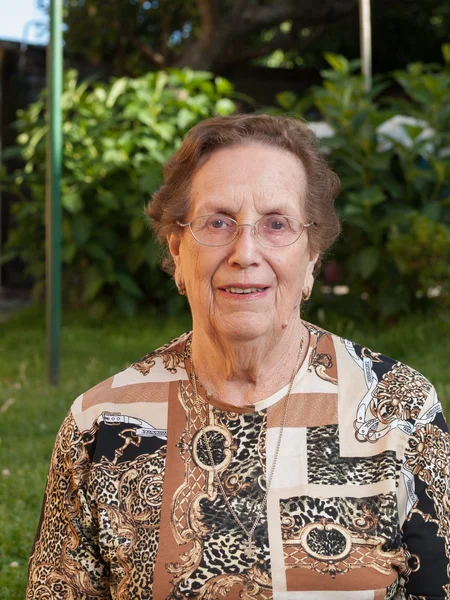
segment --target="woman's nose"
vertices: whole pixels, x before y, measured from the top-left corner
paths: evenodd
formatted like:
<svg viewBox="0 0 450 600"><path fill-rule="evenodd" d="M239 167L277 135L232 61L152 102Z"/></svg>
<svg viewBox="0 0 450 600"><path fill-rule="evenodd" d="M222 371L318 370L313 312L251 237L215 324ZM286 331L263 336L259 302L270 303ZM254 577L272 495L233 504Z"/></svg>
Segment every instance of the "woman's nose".
<svg viewBox="0 0 450 600"><path fill-rule="evenodd" d="M238 265L244 268L253 265L258 265L261 261L261 248L255 233L253 224L240 224L235 238L230 245L231 249L229 260L230 264Z"/></svg>

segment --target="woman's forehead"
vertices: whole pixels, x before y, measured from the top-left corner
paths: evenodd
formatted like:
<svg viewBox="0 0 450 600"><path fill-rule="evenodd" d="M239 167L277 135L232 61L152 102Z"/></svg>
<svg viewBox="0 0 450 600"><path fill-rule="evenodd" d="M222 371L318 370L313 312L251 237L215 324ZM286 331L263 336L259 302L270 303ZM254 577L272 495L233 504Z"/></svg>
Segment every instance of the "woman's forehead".
<svg viewBox="0 0 450 600"><path fill-rule="evenodd" d="M194 181L201 181L203 186L210 184L225 182L244 183L260 181L270 181L275 182L279 185L291 186L293 183L299 185L306 177L305 169L299 159L293 154L283 149L265 145L253 143L253 144L222 148L214 151L201 163L194 176Z"/></svg>
<svg viewBox="0 0 450 600"><path fill-rule="evenodd" d="M256 190L249 188L240 187L230 191L229 188L211 191L211 193L199 194L193 197L192 208L197 214L207 214L219 212L238 214L243 211L253 211L259 214L265 214L273 212L287 214L297 210L297 206L300 207L301 199L299 194L293 195L284 192L278 188L274 187L272 189L266 188L262 191Z"/></svg>
<svg viewBox="0 0 450 600"><path fill-rule="evenodd" d="M306 189L306 174L300 162L294 155L278 148L256 145L222 149L213 153L194 175L192 183L191 196L194 205L216 208L222 203L237 210L241 204L252 201L262 212L274 210L286 203L296 205L304 196Z"/></svg>

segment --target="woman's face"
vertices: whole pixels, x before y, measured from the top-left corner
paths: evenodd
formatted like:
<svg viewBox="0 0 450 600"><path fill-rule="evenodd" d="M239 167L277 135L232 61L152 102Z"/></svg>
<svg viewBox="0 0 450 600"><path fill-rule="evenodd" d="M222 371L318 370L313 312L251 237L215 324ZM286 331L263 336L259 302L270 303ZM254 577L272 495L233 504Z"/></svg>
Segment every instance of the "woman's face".
<svg viewBox="0 0 450 600"><path fill-rule="evenodd" d="M298 322L302 289L313 284L312 274L317 255L310 254L306 229L296 242L289 246L273 247L262 245L255 236L251 227L241 227L238 235L229 245L218 247L203 246L195 240L188 229L168 235L169 247L176 266L175 281L184 283L192 312L194 327L210 335L214 332L227 336L231 341L255 339L270 336L276 337L287 324ZM240 223L254 223L264 215L274 213L294 217L305 223L303 207L306 190L306 175L303 167L296 157L287 152L265 145L251 144L244 146L222 149L213 153L195 174L192 184L192 201L187 221L199 216L215 213L227 214ZM237 293L229 288L257 288L262 291L247 293Z"/></svg>

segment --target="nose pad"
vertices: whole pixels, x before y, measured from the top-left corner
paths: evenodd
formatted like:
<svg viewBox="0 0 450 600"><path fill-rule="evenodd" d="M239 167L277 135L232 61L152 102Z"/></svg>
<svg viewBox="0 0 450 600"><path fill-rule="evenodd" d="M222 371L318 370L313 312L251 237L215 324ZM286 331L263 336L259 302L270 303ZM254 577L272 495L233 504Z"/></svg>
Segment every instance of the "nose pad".
<svg viewBox="0 0 450 600"><path fill-rule="evenodd" d="M258 249L258 241L253 224L240 224L236 236L233 241L233 247L229 259L231 264L237 264L244 268L253 264L258 264L260 261ZM247 233L242 233L241 228L250 226L251 230Z"/></svg>
<svg viewBox="0 0 450 600"><path fill-rule="evenodd" d="M243 234L243 228L248 227L250 228L248 240L252 238L256 241L258 240L258 236L257 236L254 224L248 223L249 224L243 223L245 224L239 224L237 228L237 231L233 240L233 242L239 242L242 238L245 242L247 235Z"/></svg>
<svg viewBox="0 0 450 600"><path fill-rule="evenodd" d="M251 229L251 231L256 239L258 238L256 231L256 227L254 224L250 223L248 223L238 224L236 238L241 234L242 228L246 227L250 227Z"/></svg>

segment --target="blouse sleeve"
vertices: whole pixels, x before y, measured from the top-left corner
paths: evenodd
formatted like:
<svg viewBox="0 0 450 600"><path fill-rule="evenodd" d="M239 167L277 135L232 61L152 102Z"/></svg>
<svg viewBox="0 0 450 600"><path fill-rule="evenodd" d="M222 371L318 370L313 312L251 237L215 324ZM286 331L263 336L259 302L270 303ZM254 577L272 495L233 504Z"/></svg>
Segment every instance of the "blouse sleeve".
<svg viewBox="0 0 450 600"><path fill-rule="evenodd" d="M433 389L431 393L434 400L430 407L419 418L407 446L402 470L413 484L410 494L414 501L407 515L403 528L403 542L409 567L405 577L404 589L408 600L419 598L425 600L450 599L450 569L449 565L450 547L450 437L442 408Z"/></svg>
<svg viewBox="0 0 450 600"><path fill-rule="evenodd" d="M90 502L88 484L91 461L89 455L89 440L84 440L70 412L64 421L58 434L52 456L39 526L29 564L27 600L37 600L41 598L83 600L110 600L109 585L109 567L101 558L98 541L97 515L94 502Z"/></svg>

